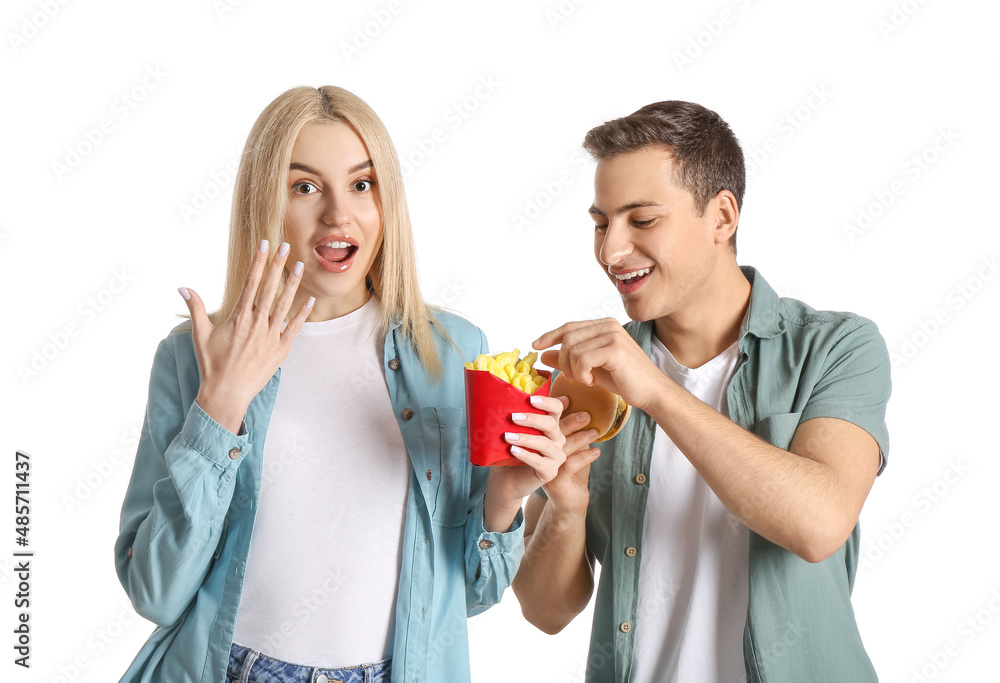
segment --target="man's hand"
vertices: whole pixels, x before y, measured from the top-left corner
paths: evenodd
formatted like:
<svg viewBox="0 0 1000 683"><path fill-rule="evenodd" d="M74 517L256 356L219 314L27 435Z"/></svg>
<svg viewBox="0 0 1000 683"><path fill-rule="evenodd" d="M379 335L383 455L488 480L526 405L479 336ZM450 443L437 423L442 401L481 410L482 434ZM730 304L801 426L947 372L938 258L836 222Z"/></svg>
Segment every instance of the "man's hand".
<svg viewBox="0 0 1000 683"><path fill-rule="evenodd" d="M561 343L561 349L545 351L541 357L543 363L561 370L571 379L589 385L596 384L619 395L632 406L645 410L652 398L653 378L662 379L663 375L616 319L606 319L567 323L556 329L545 333L531 345L538 351Z"/></svg>

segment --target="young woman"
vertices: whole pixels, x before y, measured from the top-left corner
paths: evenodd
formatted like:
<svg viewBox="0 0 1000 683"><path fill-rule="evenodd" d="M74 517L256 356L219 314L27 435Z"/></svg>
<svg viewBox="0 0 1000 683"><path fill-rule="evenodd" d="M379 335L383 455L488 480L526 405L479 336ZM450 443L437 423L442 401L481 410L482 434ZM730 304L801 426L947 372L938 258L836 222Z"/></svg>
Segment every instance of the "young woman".
<svg viewBox="0 0 1000 683"><path fill-rule="evenodd" d="M377 681L447 683L470 681L466 618L496 604L515 573L523 551L521 499L556 474L563 458L559 400L545 397L535 402L546 414L512 415L513 423L541 430L542 435L508 434L512 452L529 467L472 469L466 449L463 362L489 350L483 332L460 317L427 308L419 293L409 220L397 156L382 122L363 101L341 88L295 88L278 97L262 112L248 138L235 188L225 294L220 308L210 315L196 292L180 288L191 315L161 342L154 357L146 416L115 548L118 575L138 614L158 625L122 681L275 682Z"/></svg>

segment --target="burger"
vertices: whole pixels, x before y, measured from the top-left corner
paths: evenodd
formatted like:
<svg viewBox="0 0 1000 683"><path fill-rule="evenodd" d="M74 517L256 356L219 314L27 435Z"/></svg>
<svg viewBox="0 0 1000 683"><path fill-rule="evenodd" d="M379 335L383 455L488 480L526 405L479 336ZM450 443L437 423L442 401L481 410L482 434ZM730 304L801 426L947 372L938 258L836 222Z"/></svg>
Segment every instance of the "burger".
<svg viewBox="0 0 1000 683"><path fill-rule="evenodd" d="M567 415L578 412L587 412L591 419L584 429L595 429L599 433L594 442L602 442L612 439L624 426L630 417L631 407L621 397L597 385L589 386L569 379L564 373L560 373L551 383L550 396L566 396L569 400L569 405L563 413Z"/></svg>

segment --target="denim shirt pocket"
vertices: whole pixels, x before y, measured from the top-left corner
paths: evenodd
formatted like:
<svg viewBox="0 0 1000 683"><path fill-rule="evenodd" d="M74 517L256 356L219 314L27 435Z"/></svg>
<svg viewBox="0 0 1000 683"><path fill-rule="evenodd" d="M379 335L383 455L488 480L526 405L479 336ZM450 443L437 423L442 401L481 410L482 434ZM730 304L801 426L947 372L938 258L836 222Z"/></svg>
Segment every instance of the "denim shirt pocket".
<svg viewBox="0 0 1000 683"><path fill-rule="evenodd" d="M759 437L779 448L787 450L790 445L795 432L798 426L802 413L801 412L783 413L770 416L758 421L755 425L753 431Z"/></svg>
<svg viewBox="0 0 1000 683"><path fill-rule="evenodd" d="M428 498L431 510L431 517L434 524L451 527L464 525L469 513L471 466L468 456L465 409L451 406L425 408L424 428L428 471L418 474L418 478L426 475L429 485L427 489L431 494Z"/></svg>

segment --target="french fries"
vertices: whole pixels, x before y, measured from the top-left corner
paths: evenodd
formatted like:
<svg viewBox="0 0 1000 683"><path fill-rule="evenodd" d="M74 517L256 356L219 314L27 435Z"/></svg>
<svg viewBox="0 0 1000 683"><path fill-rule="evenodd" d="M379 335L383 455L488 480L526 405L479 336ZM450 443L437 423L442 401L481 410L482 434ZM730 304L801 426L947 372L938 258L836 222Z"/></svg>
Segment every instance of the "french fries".
<svg viewBox="0 0 1000 683"><path fill-rule="evenodd" d="M513 351L500 353L493 356L480 353L474 361L465 363L465 368L471 370L488 371L500 379L529 394L533 393L545 382L545 378L539 375L532 365L537 359L537 352L532 351L523 358L519 358L519 351L516 347Z"/></svg>

